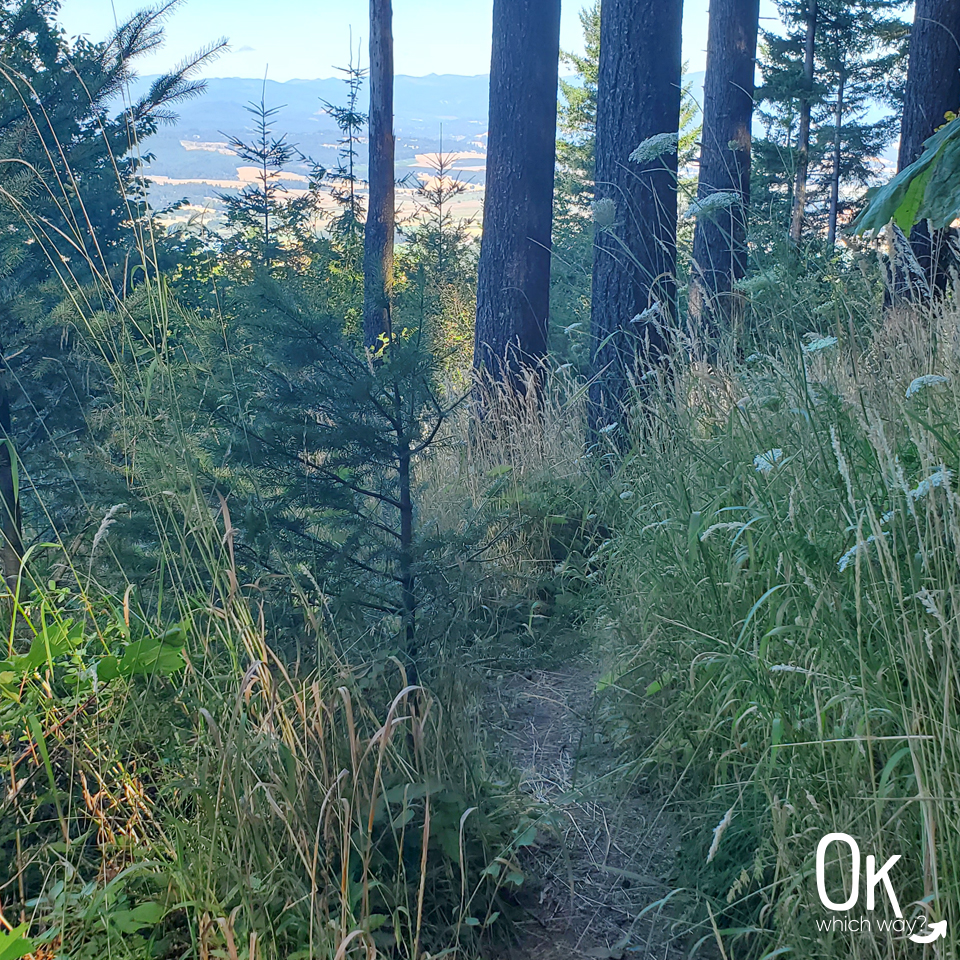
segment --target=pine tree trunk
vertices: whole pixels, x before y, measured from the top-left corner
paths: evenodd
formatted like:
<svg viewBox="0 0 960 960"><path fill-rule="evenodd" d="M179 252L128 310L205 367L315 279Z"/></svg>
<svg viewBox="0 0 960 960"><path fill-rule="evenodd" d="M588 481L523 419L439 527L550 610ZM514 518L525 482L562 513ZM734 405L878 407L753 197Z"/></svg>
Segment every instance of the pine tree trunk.
<svg viewBox="0 0 960 960"><path fill-rule="evenodd" d="M682 0L602 0L596 124L595 235L591 309L595 378L590 391L592 428L596 430L621 418L628 400L630 383L661 361L666 344L661 325L676 312L677 155L675 150L640 164L629 159L632 152L642 142L657 135L678 133L681 95L681 28ZM650 308L643 322L638 317Z"/></svg>
<svg viewBox="0 0 960 960"><path fill-rule="evenodd" d="M923 143L945 120L945 113L960 109L960 0L916 0L914 23L911 31L908 75L905 89L898 163L898 172L913 163L922 153ZM926 223L917 224L911 233L910 244L932 290L944 290L947 283L946 258L942 255L946 244L944 231L938 231L932 237Z"/></svg>
<svg viewBox="0 0 960 960"><path fill-rule="evenodd" d="M845 84L846 78L842 70L839 79L835 112L835 119L833 161L831 176L831 187L828 228L828 243L834 245L836 240L839 202L839 191L841 172L843 119Z"/></svg>
<svg viewBox="0 0 960 960"><path fill-rule="evenodd" d="M804 76L805 94L801 101L797 148L798 154L790 232L791 239L795 242L800 242L805 216L807 184L809 161L809 148L816 45L816 33L818 14L818 0L808 0L805 46L804 53Z"/></svg>
<svg viewBox="0 0 960 960"><path fill-rule="evenodd" d="M711 334L730 329L735 319L733 285L745 275L747 258L746 241L746 218L750 200L751 133L759 12L759 0L711 0L699 168L698 201L718 191L734 193L739 201L728 208L697 219L694 240L689 315L694 332Z"/></svg>
<svg viewBox="0 0 960 960"><path fill-rule="evenodd" d="M370 0L370 72L369 149L369 207L364 233L364 343L373 348L381 336L391 334L391 308L395 223L395 149L393 127L393 90L394 74L391 0Z"/></svg>
<svg viewBox="0 0 960 960"><path fill-rule="evenodd" d="M494 0L486 186L478 279L474 366L498 377L507 372L519 388L521 367L538 365L546 356L548 323L559 56L560 0Z"/></svg>
<svg viewBox="0 0 960 960"><path fill-rule="evenodd" d="M3 577L11 592L15 590L20 573L23 554L21 507L17 480L16 455L11 436L12 425L9 394L9 373L5 359L0 348L0 538L0 562Z"/></svg>
<svg viewBox="0 0 960 960"><path fill-rule="evenodd" d="M400 509L400 548L398 570L400 576L402 615L405 650L409 665L416 677L418 651L416 633L416 615L417 607L416 578L414 568L414 511L411 482L411 455L409 443L402 439L398 460L399 497Z"/></svg>

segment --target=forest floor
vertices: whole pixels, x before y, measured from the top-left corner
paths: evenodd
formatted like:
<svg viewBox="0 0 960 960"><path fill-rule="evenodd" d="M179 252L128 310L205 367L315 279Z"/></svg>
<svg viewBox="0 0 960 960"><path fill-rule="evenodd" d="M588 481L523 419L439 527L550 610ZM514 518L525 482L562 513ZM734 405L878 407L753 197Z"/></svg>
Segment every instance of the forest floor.
<svg viewBox="0 0 960 960"><path fill-rule="evenodd" d="M556 669L531 669L505 676L489 691L486 716L494 728L495 750L521 770L521 787L543 805L555 829L540 832L537 845L523 851L522 865L526 876L521 902L526 918L516 926L517 941L508 960L572 960L576 958L673 960L684 955L672 933L670 919L655 908L640 916L646 907L664 897L672 887L670 877L678 843L678 830L659 798L636 787L625 791L613 750L606 743L596 721L597 670L586 660L573 660Z"/></svg>

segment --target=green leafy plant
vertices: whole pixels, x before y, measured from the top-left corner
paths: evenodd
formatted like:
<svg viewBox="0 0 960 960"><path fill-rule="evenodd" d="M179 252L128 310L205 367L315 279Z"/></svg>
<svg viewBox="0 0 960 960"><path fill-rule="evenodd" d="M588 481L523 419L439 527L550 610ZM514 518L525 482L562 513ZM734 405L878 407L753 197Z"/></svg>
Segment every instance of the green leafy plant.
<svg viewBox="0 0 960 960"><path fill-rule="evenodd" d="M928 220L935 230L949 226L960 214L960 118L953 118L924 142L924 150L919 159L904 169L887 184L870 193L867 205L854 222L851 229L853 233L876 235L892 220L908 237L915 224Z"/></svg>

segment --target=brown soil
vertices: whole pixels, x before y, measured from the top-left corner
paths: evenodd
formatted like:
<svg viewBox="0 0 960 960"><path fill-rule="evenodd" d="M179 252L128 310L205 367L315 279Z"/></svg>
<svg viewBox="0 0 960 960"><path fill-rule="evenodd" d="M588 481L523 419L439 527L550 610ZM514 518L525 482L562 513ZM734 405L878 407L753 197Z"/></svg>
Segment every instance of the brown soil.
<svg viewBox="0 0 960 960"><path fill-rule="evenodd" d="M522 904L528 919L517 926L518 943L505 957L514 960L569 960L573 958L652 958L676 960L685 955L671 930L670 918L653 905L671 891L670 873L677 846L676 828L655 797L623 786L624 775L611 774L615 759L594 725L596 676L590 664L577 661L556 670L531 670L497 679L487 701L487 718L496 728L500 752L522 772L522 787L551 812L555 830L541 831L537 845L525 851Z"/></svg>

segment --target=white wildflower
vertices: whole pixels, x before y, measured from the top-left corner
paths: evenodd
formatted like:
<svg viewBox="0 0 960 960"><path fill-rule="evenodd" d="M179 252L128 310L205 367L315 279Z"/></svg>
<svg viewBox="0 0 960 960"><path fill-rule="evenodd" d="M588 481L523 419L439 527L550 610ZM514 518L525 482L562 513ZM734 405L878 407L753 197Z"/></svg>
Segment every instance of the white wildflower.
<svg viewBox="0 0 960 960"><path fill-rule="evenodd" d="M895 518L896 514L896 510L891 510L886 512L881 516L880 521L881 525L885 525Z"/></svg>
<svg viewBox="0 0 960 960"><path fill-rule="evenodd" d="M632 499L634 495L633 492L628 490L623 492L619 495L619 499L623 500L627 500Z"/></svg>
<svg viewBox="0 0 960 960"><path fill-rule="evenodd" d="M865 542L861 542L856 544L842 555L838 561L838 571L843 572L853 562L860 551L866 546Z"/></svg>
<svg viewBox="0 0 960 960"><path fill-rule="evenodd" d="M850 566L861 552L865 551L870 544L876 542L877 537L871 534L864 541L860 541L844 553L838 560L838 570L842 572ZM890 532L884 531L883 536L888 537Z"/></svg>
<svg viewBox="0 0 960 960"><path fill-rule="evenodd" d="M784 459L784 451L780 448L772 448L766 452L755 457L753 462L757 472L767 475L771 473L779 466L781 466Z"/></svg>
<svg viewBox="0 0 960 960"><path fill-rule="evenodd" d="M599 434L608 434L612 432L618 428L619 424L615 422L607 424L598 430Z"/></svg>
<svg viewBox="0 0 960 960"><path fill-rule="evenodd" d="M928 387L940 385L948 383L950 378L945 376L932 374L918 377L913 380L906 390L905 397L909 398L918 392Z"/></svg>
<svg viewBox="0 0 960 960"><path fill-rule="evenodd" d="M908 497L912 500L916 500L925 496L933 489L937 487L943 487L949 489L950 481L953 473L942 465L939 469L923 480L914 488L907 493Z"/></svg>
<svg viewBox="0 0 960 960"><path fill-rule="evenodd" d="M630 160L637 163L644 163L655 159L665 154L676 154L678 149L678 133L661 133L648 138L641 142L629 156Z"/></svg>
<svg viewBox="0 0 960 960"><path fill-rule="evenodd" d="M708 217L715 215L719 211L725 210L739 204L740 200L738 194L732 191L717 191L702 198L693 199L685 212L685 218L690 219L701 216Z"/></svg>
<svg viewBox="0 0 960 960"><path fill-rule="evenodd" d="M603 198L595 201L591 204L592 217L595 224L601 229L609 229L614 226L616 219L616 206L614 200L607 198Z"/></svg>
<svg viewBox="0 0 960 960"><path fill-rule="evenodd" d="M834 336L830 336L824 337L820 336L816 336L802 347L804 353L810 354L822 351L833 347L838 344L838 338Z"/></svg>

